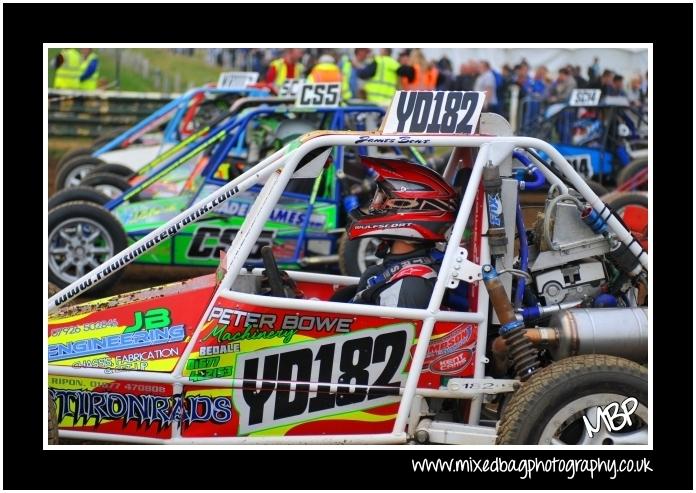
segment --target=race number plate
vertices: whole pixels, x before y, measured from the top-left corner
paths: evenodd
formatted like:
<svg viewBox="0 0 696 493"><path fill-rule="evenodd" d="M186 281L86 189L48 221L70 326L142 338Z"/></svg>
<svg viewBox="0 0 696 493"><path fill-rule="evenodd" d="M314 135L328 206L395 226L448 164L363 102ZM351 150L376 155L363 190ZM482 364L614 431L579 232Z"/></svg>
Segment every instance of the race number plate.
<svg viewBox="0 0 696 493"><path fill-rule="evenodd" d="M601 89L574 89L571 93L569 101L569 106L598 106L601 95Z"/></svg>
<svg viewBox="0 0 696 493"><path fill-rule="evenodd" d="M486 94L482 92L454 91L398 91L393 99L386 118L383 133L390 133L466 134L471 134L475 133Z"/></svg>
<svg viewBox="0 0 696 493"><path fill-rule="evenodd" d="M315 84L306 84L302 85L297 94L295 105L299 107L338 107L341 97L341 83L317 83Z"/></svg>
<svg viewBox="0 0 696 493"><path fill-rule="evenodd" d="M286 79L283 83L279 89L278 96L296 96L298 93L301 86L303 85L304 81L303 79Z"/></svg>
<svg viewBox="0 0 696 493"><path fill-rule="evenodd" d="M580 154L576 155L572 155L564 156L570 165L574 168L576 172L588 179L592 178L594 174L592 163L592 158L590 154Z"/></svg>
<svg viewBox="0 0 696 493"><path fill-rule="evenodd" d="M217 84L217 88L245 88L247 85L256 83L259 76L259 72L224 72L220 74Z"/></svg>

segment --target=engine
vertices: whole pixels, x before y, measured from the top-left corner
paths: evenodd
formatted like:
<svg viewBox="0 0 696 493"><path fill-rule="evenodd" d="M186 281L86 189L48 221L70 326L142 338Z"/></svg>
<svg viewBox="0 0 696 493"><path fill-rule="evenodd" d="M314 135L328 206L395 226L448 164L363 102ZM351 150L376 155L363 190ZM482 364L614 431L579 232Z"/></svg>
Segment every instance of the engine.
<svg viewBox="0 0 696 493"><path fill-rule="evenodd" d="M602 224L591 224L591 208L571 190L570 194L556 196L547 200L543 214L539 214L535 225L529 236L529 269L534 281L529 288L540 305L548 306L561 304L586 307L635 306L642 304L637 302L636 277L643 270L638 267L638 261L632 254L626 255L626 248L610 235L606 234L606 226Z"/></svg>
<svg viewBox="0 0 696 493"><path fill-rule="evenodd" d="M512 366L523 381L547 362L577 355L599 353L624 357L643 364L647 359L647 290L646 275L636 256L610 233L605 223L577 192L571 189L565 194L557 194L551 189L543 213L539 213L532 229L527 231L526 263L522 259L522 243L517 267L531 275L524 290L524 308L513 309L506 296L494 297L494 274L488 278L487 289L501 324L498 337L492 342L493 374L504 375Z"/></svg>

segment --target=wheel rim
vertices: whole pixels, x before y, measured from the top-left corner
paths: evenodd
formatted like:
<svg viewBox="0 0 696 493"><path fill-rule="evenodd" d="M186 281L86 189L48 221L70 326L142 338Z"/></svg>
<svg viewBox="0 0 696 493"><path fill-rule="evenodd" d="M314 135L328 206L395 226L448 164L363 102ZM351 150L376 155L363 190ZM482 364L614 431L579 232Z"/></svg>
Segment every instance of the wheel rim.
<svg viewBox="0 0 696 493"><path fill-rule="evenodd" d="M112 185L102 184L104 185L97 185L93 188L102 193L111 199L118 197L122 194L122 190L117 187Z"/></svg>
<svg viewBox="0 0 696 493"><path fill-rule="evenodd" d="M51 231L48 241L49 247L49 267L61 280L70 283L80 278L87 272L98 266L114 254L113 242L109 234L104 227L91 219L83 218L77 218L64 221Z"/></svg>
<svg viewBox="0 0 696 493"><path fill-rule="evenodd" d="M94 169L95 165L83 165L75 168L70 171L67 175L65 181L65 187L67 188L79 186L84 178Z"/></svg>
<svg viewBox="0 0 696 493"><path fill-rule="evenodd" d="M615 402L621 404L628 396L617 394L602 393L604 394L593 394L576 399L563 407L550 419L543 431L538 444L549 445L648 445L648 409L640 402L630 417L632 424L627 424L619 431L609 430L601 419L599 429L590 439L585 426L583 416L587 417L593 427L597 427L597 410Z"/></svg>
<svg viewBox="0 0 696 493"><path fill-rule="evenodd" d="M379 240L372 238L366 238L359 242L357 255L358 265L361 273L365 271L369 267L376 264L380 264L383 260L381 258L377 257L376 252L380 242Z"/></svg>

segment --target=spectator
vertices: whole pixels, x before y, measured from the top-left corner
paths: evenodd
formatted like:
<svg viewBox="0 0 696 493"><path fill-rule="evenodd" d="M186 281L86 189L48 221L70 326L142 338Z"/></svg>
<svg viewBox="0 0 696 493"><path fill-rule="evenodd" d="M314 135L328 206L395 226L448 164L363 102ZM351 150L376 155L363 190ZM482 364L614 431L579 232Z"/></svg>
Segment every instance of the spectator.
<svg viewBox="0 0 696 493"><path fill-rule="evenodd" d="M252 51L251 58L252 59L251 66L251 70L260 74L264 72L266 68L265 55L264 51L260 49L256 49Z"/></svg>
<svg viewBox="0 0 696 493"><path fill-rule="evenodd" d="M572 67L572 74L578 88L587 88L589 84L588 80L583 77L582 76L581 71L581 67L579 66L576 66Z"/></svg>
<svg viewBox="0 0 696 493"><path fill-rule="evenodd" d="M99 59L93 49L85 48L80 50L83 58L80 67L82 73L79 78L80 82L80 90L93 90L97 89L99 76Z"/></svg>
<svg viewBox="0 0 696 493"><path fill-rule="evenodd" d="M401 77L401 88L404 90L434 90L438 84L439 71L432 62L428 62L419 48L412 50L408 60L408 64L401 63L401 67L405 75Z"/></svg>
<svg viewBox="0 0 696 493"><path fill-rule="evenodd" d="M62 50L56 57L55 62L55 66L56 70L54 80L54 87L58 89L80 89L80 77L83 71L81 68L82 58L80 52L74 48L67 48Z"/></svg>
<svg viewBox="0 0 696 493"><path fill-rule="evenodd" d="M592 65L588 68L588 74L589 82L592 83L597 79L599 78L600 70L599 61L598 57L594 57Z"/></svg>
<svg viewBox="0 0 696 493"><path fill-rule="evenodd" d="M329 54L320 55L318 62L311 70L307 78L307 83L321 83L342 82L341 71L336 64L333 56Z"/></svg>
<svg viewBox="0 0 696 493"><path fill-rule="evenodd" d="M516 67L516 73L514 82L520 89L520 98L526 97L533 92L532 89L533 82L529 74L529 67L526 63L522 63Z"/></svg>
<svg viewBox="0 0 696 493"><path fill-rule="evenodd" d="M546 66L542 65L536 68L535 74L530 86L531 90L530 92L534 95L538 95L539 99L543 99L546 93L548 85L546 81L548 76L548 70Z"/></svg>
<svg viewBox="0 0 696 493"><path fill-rule="evenodd" d="M546 79L548 71L546 67L542 65L537 68L535 72L534 78L530 80L527 89L527 99L523 107L522 116L522 125L525 127L532 125L539 119L542 109L542 101L546 98L547 86Z"/></svg>
<svg viewBox="0 0 696 493"><path fill-rule="evenodd" d="M366 95L364 89L365 81L358 77L358 72L366 67L371 61L369 58L371 51L369 48L356 48L354 51L354 56L350 61L352 65L350 79L350 87L353 98L366 99ZM343 71L345 74L345 69Z"/></svg>
<svg viewBox="0 0 696 493"><path fill-rule="evenodd" d="M410 50L405 50L401 52L400 52L397 59L400 65L409 65L410 61Z"/></svg>
<svg viewBox="0 0 696 493"><path fill-rule="evenodd" d="M449 90L452 84L453 80L453 69L452 64L450 60L447 56L443 56L437 63L437 67L439 72L438 84L436 90Z"/></svg>
<svg viewBox="0 0 696 493"><path fill-rule="evenodd" d="M550 102L560 102L568 99L573 89L577 88L575 80L571 75L569 70L565 67L560 69L557 79L552 86L548 100Z"/></svg>
<svg viewBox="0 0 696 493"><path fill-rule="evenodd" d="M495 75L491 69L489 62L485 60L481 60L477 66L478 75L474 83L473 90L478 91L485 92L486 96L483 108L484 111L498 111L497 87Z"/></svg>
<svg viewBox="0 0 696 493"><path fill-rule="evenodd" d="M475 62L469 61L461 64L459 74L455 78L452 85L451 90L462 91L472 91L477 76Z"/></svg>
<svg viewBox="0 0 696 493"><path fill-rule="evenodd" d="M272 61L269 66L266 76L266 82L271 83L277 88L281 87L286 79L298 79L302 77L304 72L304 67L300 61L304 53L303 49L294 48L284 49L283 56Z"/></svg>
<svg viewBox="0 0 696 493"><path fill-rule="evenodd" d="M502 67L501 72L502 75L504 80L509 81L513 80L514 78L514 69L507 64L506 64Z"/></svg>
<svg viewBox="0 0 696 493"><path fill-rule="evenodd" d="M647 101L648 93L648 73L646 70L645 74L645 78L643 80L641 87L641 91L643 95L645 101Z"/></svg>
<svg viewBox="0 0 696 493"><path fill-rule="evenodd" d="M363 68L358 71L358 77L366 81L364 87L367 100L376 104L384 106L388 106L396 92L399 78L407 75L408 66L402 65L391 57L391 49L386 48L382 48L379 55L374 57L374 59Z"/></svg>
<svg viewBox="0 0 696 493"><path fill-rule="evenodd" d="M642 89L642 79L640 75L635 75L630 81L628 90L626 92L631 105L635 106L639 106L645 103L645 96Z"/></svg>
<svg viewBox="0 0 696 493"><path fill-rule="evenodd" d="M605 69L600 78L593 83L590 83L588 87L596 89L602 89L601 98L609 94L612 85L612 81L614 74L611 70Z"/></svg>
<svg viewBox="0 0 696 493"><path fill-rule="evenodd" d="M613 77L611 86L608 87L607 95L612 96L625 96L627 95L623 88L623 76L617 74Z"/></svg>

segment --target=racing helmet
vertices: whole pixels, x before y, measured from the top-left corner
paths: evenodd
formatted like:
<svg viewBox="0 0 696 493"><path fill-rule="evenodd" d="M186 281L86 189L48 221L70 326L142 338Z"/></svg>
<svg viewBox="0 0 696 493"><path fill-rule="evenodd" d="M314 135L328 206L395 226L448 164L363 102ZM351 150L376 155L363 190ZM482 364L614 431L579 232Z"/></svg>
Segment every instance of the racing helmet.
<svg viewBox="0 0 696 493"><path fill-rule="evenodd" d="M380 158L361 156L362 163L375 172L377 189L366 213L357 208L350 212L350 223L347 228L348 239L367 237L376 237L384 239L400 239L427 242L444 241L455 219L458 202L458 194L436 172L424 166L402 159Z"/></svg>
<svg viewBox="0 0 696 493"><path fill-rule="evenodd" d="M594 119L579 119L573 126L572 145L581 146L602 138L603 131L603 126L600 120Z"/></svg>

